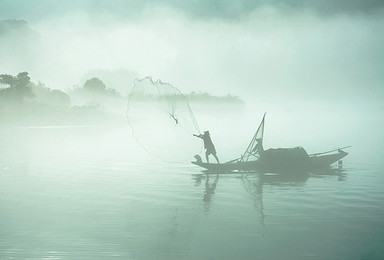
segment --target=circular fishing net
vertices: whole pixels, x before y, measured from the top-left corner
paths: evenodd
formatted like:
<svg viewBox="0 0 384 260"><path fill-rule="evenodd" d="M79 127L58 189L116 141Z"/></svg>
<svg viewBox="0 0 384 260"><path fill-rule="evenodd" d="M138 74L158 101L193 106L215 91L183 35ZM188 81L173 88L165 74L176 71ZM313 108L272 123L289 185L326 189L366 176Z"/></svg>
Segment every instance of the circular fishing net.
<svg viewBox="0 0 384 260"><path fill-rule="evenodd" d="M131 128L133 137L137 142L146 152L163 160L172 162L185 161L193 157L193 155L200 152L202 148L201 141L194 137L193 134L201 134L198 125L187 98L181 93L179 89L168 83L164 83L159 80L154 82L150 76L142 79L136 79L132 90L128 97L127 116L128 122Z"/></svg>

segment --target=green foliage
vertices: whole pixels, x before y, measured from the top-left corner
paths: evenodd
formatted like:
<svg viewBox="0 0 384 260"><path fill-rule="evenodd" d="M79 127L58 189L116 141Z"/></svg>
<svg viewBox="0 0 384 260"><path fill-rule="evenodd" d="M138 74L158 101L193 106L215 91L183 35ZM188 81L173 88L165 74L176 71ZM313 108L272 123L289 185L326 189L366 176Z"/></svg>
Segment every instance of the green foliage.
<svg viewBox="0 0 384 260"><path fill-rule="evenodd" d="M110 88L107 88L104 82L100 79L96 77L93 78L89 79L88 79L83 86L83 90L86 92L82 94L89 94L94 95L92 94L103 96L118 97L120 96L118 92L114 89Z"/></svg>
<svg viewBox="0 0 384 260"><path fill-rule="evenodd" d="M34 101L41 104L44 104L52 106L69 106L71 102L70 98L67 94L60 90L52 90L41 83L39 83L39 84L33 87L33 93L35 96Z"/></svg>
<svg viewBox="0 0 384 260"><path fill-rule="evenodd" d="M14 77L11 75L5 74L1 74L0 77L0 84L5 85L10 85L8 86L13 87L15 84L15 77Z"/></svg>
<svg viewBox="0 0 384 260"><path fill-rule="evenodd" d="M68 95L62 91L58 90L52 90L43 84L39 82L37 85L32 82L27 72L21 72L14 76L7 74L0 74L0 83L3 87L0 90L0 98L3 102L1 103L13 103L17 104L24 103L29 97L28 101L51 106L70 106L70 99Z"/></svg>
<svg viewBox="0 0 384 260"><path fill-rule="evenodd" d="M70 104L70 98L65 92L58 90L52 90L51 93L51 98L54 102L55 104L59 104L65 106L69 106Z"/></svg>
<svg viewBox="0 0 384 260"><path fill-rule="evenodd" d="M98 93L105 93L106 91L106 86L103 81L98 78L94 77L96 78L92 78L88 80L87 80L83 86L84 89L91 92Z"/></svg>
<svg viewBox="0 0 384 260"><path fill-rule="evenodd" d="M120 112L122 107L126 106L126 100L123 98L113 89L106 88L104 83L99 79L96 78L88 80L84 86L73 90L71 94L75 94L80 96L86 102L76 106L76 102L72 102L68 94L60 90L50 89L40 82L36 84L32 82L28 72L21 72L16 75L0 74L0 125L44 125L67 124L73 124L96 123L117 120L115 116L106 111L106 107L113 109Z"/></svg>
<svg viewBox="0 0 384 260"><path fill-rule="evenodd" d="M0 97L4 97L10 101L23 102L25 97L31 98L34 96L32 92L32 89L33 83L31 83L30 78L28 75L28 72L22 72L15 76L14 76L6 74L1 74L0 77L0 84L9 87L1 88L0 91Z"/></svg>

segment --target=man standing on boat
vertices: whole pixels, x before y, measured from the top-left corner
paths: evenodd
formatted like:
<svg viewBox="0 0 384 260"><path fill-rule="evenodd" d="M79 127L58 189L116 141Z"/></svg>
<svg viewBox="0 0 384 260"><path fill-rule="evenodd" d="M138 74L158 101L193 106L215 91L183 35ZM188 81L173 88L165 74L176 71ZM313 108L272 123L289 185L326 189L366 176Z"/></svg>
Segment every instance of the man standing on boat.
<svg viewBox="0 0 384 260"><path fill-rule="evenodd" d="M256 145L252 151L254 153L258 153L260 157L261 155L262 157L262 155L264 152L264 150L262 142L263 141L262 138L257 138L256 140L257 144Z"/></svg>
<svg viewBox="0 0 384 260"><path fill-rule="evenodd" d="M212 141L210 136L209 131L204 131L204 133L203 135L199 134L201 135L192 134L195 136L199 138L203 139L204 143L204 147L206 150L206 159L209 164L209 155L212 154L215 158L218 164L219 164L219 160L216 154L215 146L214 145Z"/></svg>

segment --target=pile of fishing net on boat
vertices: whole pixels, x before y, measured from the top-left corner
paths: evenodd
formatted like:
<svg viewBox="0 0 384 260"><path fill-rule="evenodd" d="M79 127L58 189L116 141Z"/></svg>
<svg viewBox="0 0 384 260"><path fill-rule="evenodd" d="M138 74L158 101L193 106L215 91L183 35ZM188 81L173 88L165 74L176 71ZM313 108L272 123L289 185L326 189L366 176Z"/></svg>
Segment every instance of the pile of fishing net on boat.
<svg viewBox="0 0 384 260"><path fill-rule="evenodd" d="M133 137L140 146L148 153L165 161L178 162L190 160L194 154L199 153L202 148L201 141L192 135L201 133L187 98L182 94L180 90L168 83L164 83L159 80L153 81L151 77L147 77L142 79L136 79L131 92L128 97L127 116L128 122L131 128Z"/></svg>
<svg viewBox="0 0 384 260"><path fill-rule="evenodd" d="M295 162L302 162L308 159L308 155L304 148L300 147L297 147L293 148L285 148L269 149L265 151L262 155L262 160L271 164L291 164Z"/></svg>

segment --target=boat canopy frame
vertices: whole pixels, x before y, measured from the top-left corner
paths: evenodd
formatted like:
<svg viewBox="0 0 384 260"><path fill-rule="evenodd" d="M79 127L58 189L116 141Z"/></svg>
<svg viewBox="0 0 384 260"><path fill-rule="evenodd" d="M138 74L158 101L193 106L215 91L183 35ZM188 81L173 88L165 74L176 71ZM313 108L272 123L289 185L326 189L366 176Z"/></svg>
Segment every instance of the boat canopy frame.
<svg viewBox="0 0 384 260"><path fill-rule="evenodd" d="M259 149L263 149L262 146L264 134L264 130L265 120L266 113L265 112L262 120L246 150L245 151L238 160L243 162L247 162L251 159L259 159L262 151Z"/></svg>

